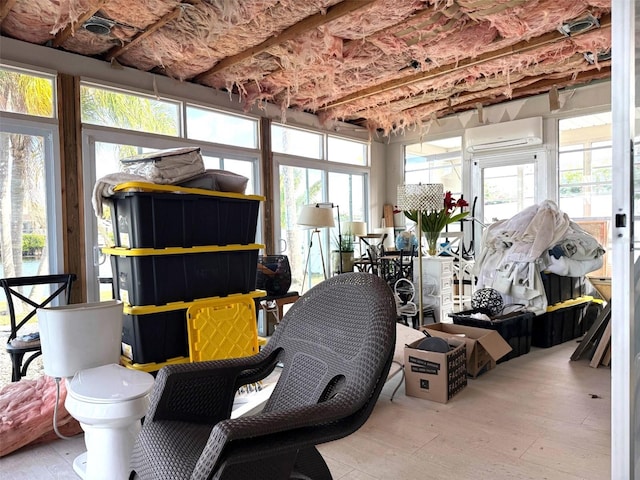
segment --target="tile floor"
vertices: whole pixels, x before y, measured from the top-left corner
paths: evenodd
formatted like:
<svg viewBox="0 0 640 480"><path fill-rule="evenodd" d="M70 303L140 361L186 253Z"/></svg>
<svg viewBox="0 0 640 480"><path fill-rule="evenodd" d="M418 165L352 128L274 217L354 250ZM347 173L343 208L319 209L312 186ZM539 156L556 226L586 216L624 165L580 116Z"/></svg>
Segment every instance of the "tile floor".
<svg viewBox="0 0 640 480"><path fill-rule="evenodd" d="M410 480L439 479L508 480L519 479L576 480L580 479L599 480L610 478L610 370L606 368L590 368L588 359L573 362L568 359L578 344L573 341L547 349L534 349L528 354L508 361L475 379L469 379L468 386L446 405L405 396L401 387L391 403L389 398L399 379L395 377L388 382L368 422L352 436L319 446L336 480ZM0 476L3 480L76 479L71 462L83 449L83 439L79 437L70 441L58 440L45 444L26 447L0 460Z"/></svg>

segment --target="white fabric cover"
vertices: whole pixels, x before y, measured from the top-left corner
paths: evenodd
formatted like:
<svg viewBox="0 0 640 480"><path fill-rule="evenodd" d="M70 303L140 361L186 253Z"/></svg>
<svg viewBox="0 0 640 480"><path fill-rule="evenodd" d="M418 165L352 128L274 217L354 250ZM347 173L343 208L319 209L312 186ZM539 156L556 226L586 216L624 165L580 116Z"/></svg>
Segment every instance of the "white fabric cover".
<svg viewBox="0 0 640 480"><path fill-rule="evenodd" d="M505 304L523 304L537 315L546 312L547 301L540 272L547 270L560 275L571 276L581 276L600 267L604 250L595 239L573 222L558 207L553 201L545 200L539 204L527 208L510 219L496 222L487 227L483 235L482 251L476 260L473 273L478 277L478 288L493 288L501 293ZM551 249L555 256L548 253Z"/></svg>

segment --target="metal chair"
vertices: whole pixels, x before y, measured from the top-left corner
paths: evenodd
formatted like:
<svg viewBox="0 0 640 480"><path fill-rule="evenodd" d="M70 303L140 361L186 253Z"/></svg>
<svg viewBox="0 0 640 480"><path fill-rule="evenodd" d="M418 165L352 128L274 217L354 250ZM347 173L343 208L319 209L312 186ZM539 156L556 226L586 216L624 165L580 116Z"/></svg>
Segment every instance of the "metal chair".
<svg viewBox="0 0 640 480"><path fill-rule="evenodd" d="M395 349L396 311L393 294L382 278L366 273L344 273L321 283L302 296L285 315L267 345L256 356L207 362L165 366L159 371L151 398L151 405L135 445L132 457L133 478L150 479L175 479L204 478L221 480L286 479L331 480L331 473L315 445L347 436L357 430L369 417L387 377ZM261 412L255 415L230 419L235 392L242 386L263 379L271 373L280 362L283 366L274 390Z"/></svg>
<svg viewBox="0 0 640 480"><path fill-rule="evenodd" d="M33 360L41 354L40 340L38 332L32 332L28 334L22 334L21 330L36 314L37 309L48 305L56 298L64 294L65 305L69 303L72 283L76 278L75 274L54 274L37 276L6 278L0 279L0 284L4 290L10 317L10 334L7 341L6 350L10 354L12 365L12 382L19 381L26 373L29 366ZM21 291L22 287L35 287L37 286L48 286L50 294L42 301L30 298L33 294L26 294ZM14 301L16 297L30 308L23 317L19 318L23 311L17 309ZM27 353L31 353L25 362L24 358Z"/></svg>

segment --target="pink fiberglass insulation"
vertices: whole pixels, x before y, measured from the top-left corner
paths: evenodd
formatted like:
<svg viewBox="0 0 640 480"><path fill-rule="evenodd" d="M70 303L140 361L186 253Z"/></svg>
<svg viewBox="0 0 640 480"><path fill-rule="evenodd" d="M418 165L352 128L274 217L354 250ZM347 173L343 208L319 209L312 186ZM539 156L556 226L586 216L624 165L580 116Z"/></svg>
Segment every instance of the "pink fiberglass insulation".
<svg viewBox="0 0 640 480"><path fill-rule="evenodd" d="M301 28L294 39L284 40L216 71L210 71L222 60L241 53L275 37L310 16L324 13L341 0L250 0L233 2L228 0L138 0L107 0L95 14L116 22L108 35L97 35L81 28L77 18L96 9L98 0L17 0L0 25L3 34L29 42L44 44L70 24L74 33L61 45L64 50L98 57L126 43L174 11L180 15L147 35L117 57L118 62L141 70L152 70L183 81L194 81L215 88L238 92L246 109L265 101L277 104L284 113L287 107L316 112L325 120L346 119L388 131L424 121L420 116L445 115L460 105L495 93L508 98L516 85L535 87L545 75L564 84L580 72L594 69L580 57L586 52L599 53L611 47L609 26L564 39L558 29L564 22L592 15L598 19L610 13L611 0L379 0L314 28ZM491 59L491 53L503 50L509 55ZM543 45L535 43L544 38L552 39Z"/></svg>
<svg viewBox="0 0 640 480"><path fill-rule="evenodd" d="M75 23L82 14L93 6L96 0L50 0L40 1L36 4L30 1L23 0L16 2L2 23L2 31L7 33L12 37L32 43L43 44L49 40L69 23Z"/></svg>
<svg viewBox="0 0 640 480"><path fill-rule="evenodd" d="M284 92L276 101L294 104L301 108L314 110L327 102L384 80L406 76L412 69L405 71L415 59L421 60L427 58L422 49L422 44L433 43L450 31L452 23L457 23L460 29L464 23L450 13L446 15L430 7L429 16L421 15L398 26L386 29L365 39L346 41L342 57L325 57L324 62L311 62L293 69L281 68L260 82L249 86L248 103L264 94L263 98L270 98L279 93ZM412 40L411 32L414 25L421 25L420 43L408 45L405 40L396 36L396 31L400 31ZM386 8L375 12L368 12L381 22L393 23L385 17ZM327 32L336 32L333 21L327 25Z"/></svg>
<svg viewBox="0 0 640 480"><path fill-rule="evenodd" d="M338 2L338 0L319 0L300 2L288 0L279 2L267 10L268 14L259 10L245 12L251 20L245 23L233 24L222 19L220 10L206 3L185 7L182 17L155 32L138 45L133 47L121 57L122 63L133 65L148 70L157 66L164 68L167 75L175 78L186 79L209 69L223 58L237 54L248 48L257 45L288 28L289 26ZM264 2L254 2L254 6L260 6ZM205 77L204 83L208 83Z"/></svg>
<svg viewBox="0 0 640 480"><path fill-rule="evenodd" d="M178 6L180 2L177 0L139 0L135 1L129 0L109 0L102 6L100 11L105 16L122 24L133 27L137 29L143 29L154 23Z"/></svg>
<svg viewBox="0 0 640 480"><path fill-rule="evenodd" d="M53 430L53 416L56 399L56 389L55 380L48 376L41 376L34 380L24 379L4 386L0 391L0 443L0 457L12 452L24 446L48 436ZM60 383L60 398L58 408L58 424L65 435L80 433L81 429L78 422L70 416L64 407L64 401L66 397L65 381Z"/></svg>

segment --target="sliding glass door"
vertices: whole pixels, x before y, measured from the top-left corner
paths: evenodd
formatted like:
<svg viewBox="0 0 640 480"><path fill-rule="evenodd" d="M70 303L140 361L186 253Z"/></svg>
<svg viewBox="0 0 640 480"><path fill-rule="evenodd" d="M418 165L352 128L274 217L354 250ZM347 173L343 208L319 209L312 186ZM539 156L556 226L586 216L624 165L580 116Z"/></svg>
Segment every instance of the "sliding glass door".
<svg viewBox="0 0 640 480"><path fill-rule="evenodd" d="M640 163L638 159L640 114L640 77L637 70L640 47L636 41L640 28L640 11L637 7L637 2L615 2L612 12L612 53L612 149L613 183L611 216L613 257L611 334L612 370L611 405L611 478L618 479L640 478L640 294L640 266L638 258L639 247L635 230L636 210L640 210Z"/></svg>

